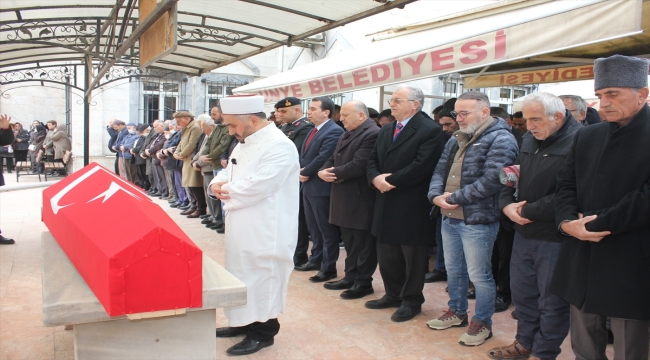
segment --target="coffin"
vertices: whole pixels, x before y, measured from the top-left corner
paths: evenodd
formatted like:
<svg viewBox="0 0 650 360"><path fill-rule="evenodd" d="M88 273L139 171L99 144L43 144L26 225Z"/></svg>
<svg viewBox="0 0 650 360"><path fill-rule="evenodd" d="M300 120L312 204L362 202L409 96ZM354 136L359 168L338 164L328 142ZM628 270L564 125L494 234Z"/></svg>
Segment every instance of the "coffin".
<svg viewBox="0 0 650 360"><path fill-rule="evenodd" d="M202 306L202 252L163 210L150 199L143 191L100 165L93 163L44 190L42 219L69 259L111 317L138 313L187 308L197 308Z"/></svg>

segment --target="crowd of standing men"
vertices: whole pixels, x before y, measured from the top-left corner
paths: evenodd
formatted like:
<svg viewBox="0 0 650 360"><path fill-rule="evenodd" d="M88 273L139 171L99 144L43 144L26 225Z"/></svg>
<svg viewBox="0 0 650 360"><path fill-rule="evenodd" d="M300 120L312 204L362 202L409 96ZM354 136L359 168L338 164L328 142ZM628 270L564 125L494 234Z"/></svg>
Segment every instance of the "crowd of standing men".
<svg viewBox="0 0 650 360"><path fill-rule="evenodd" d="M534 93L522 100L522 110L511 117L499 107L492 107L485 93L468 91L434 111L434 120L422 111L424 96L420 89L406 86L397 88L388 102L391 111L371 120L368 108L361 101L349 101L338 109L329 97L312 98L304 118L300 99L290 97L277 102L272 120L295 146L300 169L298 227L293 263L296 271L318 271L309 280L341 293L343 299L358 299L373 293L372 277L378 266L386 292L381 298L364 303L368 309L396 308L390 319L396 322L408 321L421 312L425 282L448 281L449 307L426 325L435 331L467 326L457 341L466 346L478 346L492 337L492 315L515 302L518 325L514 343L487 351L494 359L554 359L570 329L573 351L578 359L606 359L607 321L611 321L615 353L622 358L647 359L650 322L650 223L650 109L646 103L648 60L615 55L595 62L595 91L600 100L601 114L589 109L580 97ZM229 196L246 196L246 190L232 180L236 162L230 155L237 145L241 171L271 171L261 163L250 169L246 157L255 157L254 146L271 146L261 140L264 136L277 142L259 105L253 99L232 101L229 126L223 125L219 108L211 108L211 116L194 117L184 110L174 114L175 121L155 121L152 130L147 126L113 121L108 129L112 136L109 146L116 154L116 172L179 208L189 217L203 217L206 226L225 231L220 199L230 200L233 211L250 200L231 200ZM279 327L275 311L261 320L243 315L232 327L217 329L217 336L249 335L228 352L233 355L249 354L271 345ZM345 275L336 281L340 240L346 249ZM434 243L438 247L435 269L428 271ZM468 316L468 296L477 298L473 317ZM280 150L270 147L269 161L283 162L271 156ZM231 161L228 175L216 176ZM255 111L237 109L254 104ZM256 182L255 176L238 181ZM512 182L503 174L515 174Z"/></svg>

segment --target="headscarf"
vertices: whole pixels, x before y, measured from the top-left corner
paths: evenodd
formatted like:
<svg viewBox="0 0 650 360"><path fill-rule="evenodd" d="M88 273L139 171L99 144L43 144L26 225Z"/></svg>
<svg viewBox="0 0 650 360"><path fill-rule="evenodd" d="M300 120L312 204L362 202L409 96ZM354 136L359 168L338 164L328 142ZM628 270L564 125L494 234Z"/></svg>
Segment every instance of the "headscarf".
<svg viewBox="0 0 650 360"><path fill-rule="evenodd" d="M59 124L57 127L57 131L61 131L65 132L67 129L65 124Z"/></svg>
<svg viewBox="0 0 650 360"><path fill-rule="evenodd" d="M33 144L38 144L38 143L43 141L45 138L47 134L47 130L46 130L45 126L41 125L37 125L36 128L36 134L33 141Z"/></svg>

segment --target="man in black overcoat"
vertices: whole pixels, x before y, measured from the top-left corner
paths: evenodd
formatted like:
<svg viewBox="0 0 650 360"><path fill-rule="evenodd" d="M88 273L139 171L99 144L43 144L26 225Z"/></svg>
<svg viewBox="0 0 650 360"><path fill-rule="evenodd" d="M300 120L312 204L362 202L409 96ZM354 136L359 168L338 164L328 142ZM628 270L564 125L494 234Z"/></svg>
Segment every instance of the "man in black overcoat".
<svg viewBox="0 0 650 360"><path fill-rule="evenodd" d="M362 102L353 100L346 103L340 108L340 120L347 131L341 136L331 157L322 167L318 174L321 179L332 184L331 189L329 223L339 226L347 256L345 260L345 277L337 281L325 283L324 287L331 290L346 290L339 295L345 299L356 299L373 293L372 278L377 266L376 238L371 234L372 222L376 192L367 183L366 170L369 157L376 141L380 129L369 116L367 107Z"/></svg>
<svg viewBox="0 0 650 360"><path fill-rule="evenodd" d="M11 118L6 115L0 115L0 146L10 145L14 143L14 134L11 128L10 124ZM0 244L4 245L13 244L16 242L13 239L7 238L1 235L1 229L0 232ZM2 164L0 164L0 186L6 185L5 184L2 169Z"/></svg>
<svg viewBox="0 0 650 360"><path fill-rule="evenodd" d="M558 258L550 290L571 304L570 325L572 347L577 359L606 359L605 350L607 341L606 316L611 318L615 357L623 359L648 359L648 331L650 327L650 109L647 104L649 61L644 59L616 55L596 60L594 66L596 96L600 99L600 109L605 111L607 121L582 128L578 131L571 151L557 177L556 208L556 225L565 238Z"/></svg>
<svg viewBox="0 0 650 360"><path fill-rule="evenodd" d="M427 248L435 235L435 223L429 216L431 206L427 198L429 182L443 150L444 140L442 129L437 123L421 112L424 96L421 90L413 87L401 87L394 91L389 102L392 115L398 120L381 128L375 145L369 159L367 173L369 184L375 187L377 191L372 227L372 233L378 240L378 262L386 293L381 299L368 301L365 306L372 309L399 307L390 319L397 322L411 319L421 311L421 305L424 301L423 290L425 274L428 270Z"/></svg>

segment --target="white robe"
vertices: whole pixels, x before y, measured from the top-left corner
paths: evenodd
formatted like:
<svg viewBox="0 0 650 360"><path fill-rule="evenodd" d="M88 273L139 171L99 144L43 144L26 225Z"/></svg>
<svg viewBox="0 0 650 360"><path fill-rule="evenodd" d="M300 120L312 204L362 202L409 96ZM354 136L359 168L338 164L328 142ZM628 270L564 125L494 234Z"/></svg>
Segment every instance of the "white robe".
<svg viewBox="0 0 650 360"><path fill-rule="evenodd" d="M231 160L226 169L218 173L211 183L226 182L221 188L229 192L230 199L224 201L225 221L225 268L247 285L247 304L243 306L225 308L225 314L231 327L242 326L275 318L284 311L289 278L294 266L293 257L297 243L299 202L299 161L295 146L273 123L245 138L245 142L237 145L230 156Z"/></svg>

